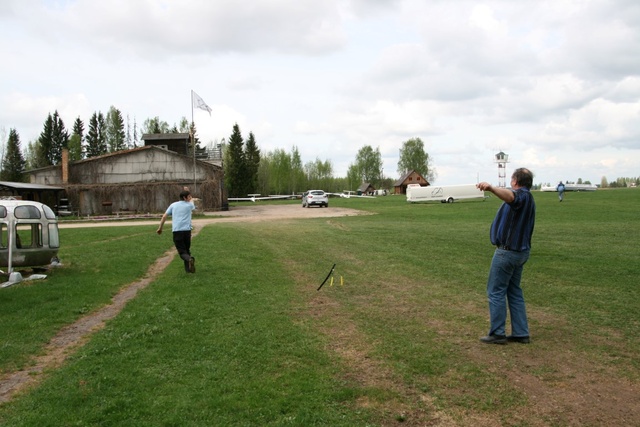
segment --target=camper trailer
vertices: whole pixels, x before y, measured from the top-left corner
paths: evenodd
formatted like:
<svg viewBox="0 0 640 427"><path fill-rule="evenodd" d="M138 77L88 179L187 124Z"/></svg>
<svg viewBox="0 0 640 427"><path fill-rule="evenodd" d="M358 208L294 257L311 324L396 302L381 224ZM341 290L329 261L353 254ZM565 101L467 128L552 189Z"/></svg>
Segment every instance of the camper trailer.
<svg viewBox="0 0 640 427"><path fill-rule="evenodd" d="M0 199L0 267L8 267L10 274L12 267L41 266L49 265L57 256L59 245L58 223L54 211L47 206L39 202L8 199Z"/></svg>
<svg viewBox="0 0 640 427"><path fill-rule="evenodd" d="M423 187L417 184L410 184L407 188L406 193L407 201L412 203L417 202L422 202L439 201L443 203L452 203L455 201L469 199L475 199L484 200L484 192L477 188L475 184L456 185L444 186L429 186Z"/></svg>

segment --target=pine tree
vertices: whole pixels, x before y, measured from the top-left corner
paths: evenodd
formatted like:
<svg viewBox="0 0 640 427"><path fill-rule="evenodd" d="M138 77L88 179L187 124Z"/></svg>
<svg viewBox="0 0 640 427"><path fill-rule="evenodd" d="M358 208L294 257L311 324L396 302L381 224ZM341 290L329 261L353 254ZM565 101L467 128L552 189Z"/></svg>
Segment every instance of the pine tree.
<svg viewBox="0 0 640 427"><path fill-rule="evenodd" d="M296 192L303 191L303 185L305 181L305 177L304 168L302 162L301 156L297 147L293 145L291 155L291 176L290 180L291 186L289 192L292 194Z"/></svg>
<svg viewBox="0 0 640 427"><path fill-rule="evenodd" d="M99 155L98 144L98 133L99 135L98 126L97 114L98 113L94 112L90 119L89 124L88 133L86 137L86 155L88 158L93 157Z"/></svg>
<svg viewBox="0 0 640 427"><path fill-rule="evenodd" d="M56 109L53 116L53 133L51 151L49 156L50 164L53 165L60 164L62 157L62 151L64 148L68 148L69 138L69 133L66 131L64 123L60 117Z"/></svg>
<svg viewBox="0 0 640 427"><path fill-rule="evenodd" d="M35 161L34 168L39 168L53 165L50 157L53 147L53 118L50 113L45 121L43 129L37 142L36 141Z"/></svg>
<svg viewBox="0 0 640 427"><path fill-rule="evenodd" d="M84 128L84 124L79 116L74 122L72 135L69 139L69 161L75 161L83 159L83 150Z"/></svg>
<svg viewBox="0 0 640 427"><path fill-rule="evenodd" d="M200 153L206 151L200 147L200 141L197 135L197 130L194 122L191 122L190 126L187 130L187 131L190 135L189 148L189 155L193 156L193 148L194 144L195 146L196 153Z"/></svg>
<svg viewBox="0 0 640 427"><path fill-rule="evenodd" d="M86 151L86 157L95 157L107 153L107 147L105 139L105 122L104 117L101 112L94 112L89 123L89 130L86 139L87 146Z"/></svg>
<svg viewBox="0 0 640 427"><path fill-rule="evenodd" d="M97 118L98 124L98 146L100 155L108 153L108 149L106 135L106 123L104 115L100 111Z"/></svg>
<svg viewBox="0 0 640 427"><path fill-rule="evenodd" d="M249 137L246 143L244 154L246 168L247 192L250 193L256 193L258 186L258 172L260 161L260 151L257 146L254 134L250 131Z"/></svg>
<svg viewBox="0 0 640 427"><path fill-rule="evenodd" d="M243 197L246 193L246 180L243 178L246 176L245 169L246 171L243 147L244 142L237 122L233 127L233 132L228 141L228 160L225 165L226 169L225 173L226 179L226 183L228 190L229 197Z"/></svg>
<svg viewBox="0 0 640 427"><path fill-rule="evenodd" d="M74 122L73 129L73 134L77 134L78 135L83 139L84 139L84 123L78 116Z"/></svg>
<svg viewBox="0 0 640 427"><path fill-rule="evenodd" d="M15 129L10 129L9 137L7 143L5 155L2 162L2 170L0 174L1 181L20 182L25 181L25 160L21 152L19 136Z"/></svg>

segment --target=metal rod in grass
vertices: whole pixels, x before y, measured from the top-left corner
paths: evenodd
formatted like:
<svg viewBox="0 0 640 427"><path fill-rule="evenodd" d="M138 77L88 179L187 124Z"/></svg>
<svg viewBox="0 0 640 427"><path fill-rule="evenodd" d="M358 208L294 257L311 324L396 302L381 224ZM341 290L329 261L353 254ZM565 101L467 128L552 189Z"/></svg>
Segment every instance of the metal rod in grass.
<svg viewBox="0 0 640 427"><path fill-rule="evenodd" d="M321 284L317 289L318 292L332 275L335 268L336 264L333 264L333 265L330 271L324 280Z"/></svg>

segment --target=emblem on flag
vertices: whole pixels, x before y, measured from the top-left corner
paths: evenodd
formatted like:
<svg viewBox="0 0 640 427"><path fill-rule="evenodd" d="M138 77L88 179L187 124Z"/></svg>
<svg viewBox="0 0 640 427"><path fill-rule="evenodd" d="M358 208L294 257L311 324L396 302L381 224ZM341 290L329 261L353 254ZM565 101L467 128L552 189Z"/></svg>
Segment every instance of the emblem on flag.
<svg viewBox="0 0 640 427"><path fill-rule="evenodd" d="M198 94L193 91L192 92L193 107L207 111L210 115L212 110Z"/></svg>

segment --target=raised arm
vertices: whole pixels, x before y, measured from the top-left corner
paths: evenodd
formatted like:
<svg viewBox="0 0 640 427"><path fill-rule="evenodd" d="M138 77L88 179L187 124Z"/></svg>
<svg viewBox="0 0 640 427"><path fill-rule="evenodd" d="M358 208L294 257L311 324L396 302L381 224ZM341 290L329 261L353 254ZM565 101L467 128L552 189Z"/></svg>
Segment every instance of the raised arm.
<svg viewBox="0 0 640 427"><path fill-rule="evenodd" d="M481 182L476 185L476 187L483 191L488 191L494 194L503 201L507 203L512 203L515 199L514 192L510 189L503 188L499 187L495 187L490 184L486 182Z"/></svg>

